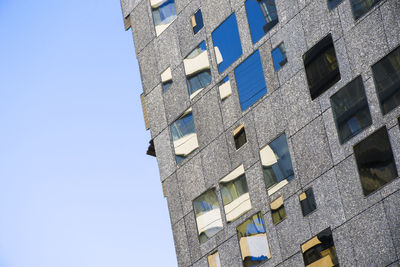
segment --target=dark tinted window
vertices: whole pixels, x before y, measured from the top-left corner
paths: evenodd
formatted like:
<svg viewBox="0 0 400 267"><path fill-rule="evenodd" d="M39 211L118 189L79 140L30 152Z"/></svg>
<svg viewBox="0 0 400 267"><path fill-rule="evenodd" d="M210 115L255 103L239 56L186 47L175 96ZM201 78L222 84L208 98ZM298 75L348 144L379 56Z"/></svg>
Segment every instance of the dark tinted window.
<svg viewBox="0 0 400 267"><path fill-rule="evenodd" d="M304 216L308 215L310 213L316 209L316 204L312 188L309 188L304 192L299 195L300 203L303 215Z"/></svg>
<svg viewBox="0 0 400 267"><path fill-rule="evenodd" d="M244 125L240 125L237 129L235 129L234 133L234 137L235 145L236 149L238 149L242 146L247 142L246 135L244 127Z"/></svg>
<svg viewBox="0 0 400 267"><path fill-rule="evenodd" d="M277 71L283 66L287 63L286 50L283 42L279 46L272 50L272 56L275 70Z"/></svg>
<svg viewBox="0 0 400 267"><path fill-rule="evenodd" d="M203 23L203 19L201 10L199 9L191 18L191 22L193 29L194 34L195 34L202 29L204 25Z"/></svg>
<svg viewBox="0 0 400 267"><path fill-rule="evenodd" d="M331 97L331 105L339 137L340 143L343 143L359 133L365 128L372 124L372 121L364 88L361 76L359 76L341 89Z"/></svg>
<svg viewBox="0 0 400 267"><path fill-rule="evenodd" d="M379 0L350 0L351 7L352 9L353 15L356 20L362 16L370 10L374 6L381 1Z"/></svg>
<svg viewBox="0 0 400 267"><path fill-rule="evenodd" d="M271 213L272 219L274 224L277 224L286 218L286 213L284 207L283 201L283 197L281 195L279 198L274 201L270 203Z"/></svg>
<svg viewBox="0 0 400 267"><path fill-rule="evenodd" d="M362 187L364 195L367 196L375 191L398 176L386 127L382 127L359 143L354 146L354 151Z"/></svg>
<svg viewBox="0 0 400 267"><path fill-rule="evenodd" d="M308 51L303 57L307 77L308 85L310 90L311 98L314 99L320 95L328 89L334 84L340 80L340 75L339 68L332 39L331 34L329 34Z"/></svg>
<svg viewBox="0 0 400 267"><path fill-rule="evenodd" d="M331 10L338 6L343 0L328 0L328 8Z"/></svg>

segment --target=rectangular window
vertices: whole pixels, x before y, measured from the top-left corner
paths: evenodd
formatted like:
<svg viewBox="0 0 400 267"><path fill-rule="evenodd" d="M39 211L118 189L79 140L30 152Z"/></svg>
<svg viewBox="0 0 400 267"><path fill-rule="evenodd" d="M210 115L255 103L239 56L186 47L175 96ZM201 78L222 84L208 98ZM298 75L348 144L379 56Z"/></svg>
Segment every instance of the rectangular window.
<svg viewBox="0 0 400 267"><path fill-rule="evenodd" d="M208 263L209 267L221 267L221 264L219 255L218 251L208 256Z"/></svg>
<svg viewBox="0 0 400 267"><path fill-rule="evenodd" d="M251 266L260 265L267 260L271 258L271 254L268 242L265 228L264 223L261 212L258 212L247 220L237 227L237 232L241 253L242 260L245 267Z"/></svg>
<svg viewBox="0 0 400 267"><path fill-rule="evenodd" d="M279 46L272 50L272 57L275 70L275 71L279 71L280 68L284 66L287 62L286 51L284 43L281 43Z"/></svg>
<svg viewBox="0 0 400 267"><path fill-rule="evenodd" d="M312 100L313 100L330 88L333 85L340 80L340 73L332 38L331 33L315 45L308 51L303 55L303 59L305 67L308 84Z"/></svg>
<svg viewBox="0 0 400 267"><path fill-rule="evenodd" d="M354 152L357 164L359 174L364 195L367 196L374 192L387 183L395 179L398 175L386 127L385 126L376 131L356 145L354 147Z"/></svg>
<svg viewBox="0 0 400 267"><path fill-rule="evenodd" d="M224 77L218 86L219 91L221 100L223 100L230 96L232 93L232 88L229 80L229 76Z"/></svg>
<svg viewBox="0 0 400 267"><path fill-rule="evenodd" d="M355 20L359 19L361 17L371 9L378 3L381 1L379 0L350 0L350 2L352 10L353 15Z"/></svg>
<svg viewBox="0 0 400 267"><path fill-rule="evenodd" d="M203 27L204 26L203 21L203 19L201 9L199 9L191 18L191 22L194 34L195 34L200 31Z"/></svg>
<svg viewBox="0 0 400 267"><path fill-rule="evenodd" d="M234 137L235 145L237 151L240 147L241 147L247 142L246 135L244 127L244 124L242 124L237 128L235 129L233 133Z"/></svg>
<svg viewBox="0 0 400 267"><path fill-rule="evenodd" d="M299 198L303 216L306 216L312 212L316 209L316 203L312 188L309 188L299 195Z"/></svg>
<svg viewBox="0 0 400 267"><path fill-rule="evenodd" d="M286 218L286 214L283 202L283 197L281 196L278 198L270 203L271 212L272 220L275 225L277 224Z"/></svg>
<svg viewBox="0 0 400 267"><path fill-rule="evenodd" d="M340 143L342 144L359 133L372 124L372 120L361 76L359 76L342 88L330 98L334 118L339 137Z"/></svg>
<svg viewBox="0 0 400 267"><path fill-rule="evenodd" d="M171 69L169 66L161 75L162 90L165 91L172 85L172 76Z"/></svg>
<svg viewBox="0 0 400 267"><path fill-rule="evenodd" d="M152 12L153 20L155 28L156 34L158 36L175 20L176 16L176 12L174 0L150 0Z"/></svg>
<svg viewBox="0 0 400 267"><path fill-rule="evenodd" d="M398 47L385 57L381 60L372 66L372 70L381 110L384 115L388 113L395 108L400 105L400 47Z"/></svg>

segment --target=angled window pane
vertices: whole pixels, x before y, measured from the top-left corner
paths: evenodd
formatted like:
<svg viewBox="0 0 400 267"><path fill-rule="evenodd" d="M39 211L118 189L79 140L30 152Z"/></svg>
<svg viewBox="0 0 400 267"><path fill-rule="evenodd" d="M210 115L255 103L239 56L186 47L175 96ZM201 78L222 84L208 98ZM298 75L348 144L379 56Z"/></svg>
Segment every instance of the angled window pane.
<svg viewBox="0 0 400 267"><path fill-rule="evenodd" d="M286 50L283 42L279 46L272 50L272 57L275 70L276 71L277 71L287 63Z"/></svg>
<svg viewBox="0 0 400 267"><path fill-rule="evenodd" d="M199 9L191 18L191 22L194 34L195 34L202 29L204 25L203 23L203 19L201 9Z"/></svg>
<svg viewBox="0 0 400 267"><path fill-rule="evenodd" d="M247 14L248 21L250 28L251 37L254 44L259 40L271 29L278 23L278 17L275 2L275 0L248 0L245 2L245 6Z"/></svg>
<svg viewBox="0 0 400 267"><path fill-rule="evenodd" d="M316 209L316 203L312 188L309 188L304 192L299 195L299 198L303 216L306 216Z"/></svg>
<svg viewBox="0 0 400 267"><path fill-rule="evenodd" d="M169 66L161 75L161 79L162 87L163 91L166 91L172 84L172 76L171 69Z"/></svg>
<svg viewBox="0 0 400 267"><path fill-rule="evenodd" d="M267 87L265 81L260 55L258 50L257 50L240 64L239 66L235 68L235 74L239 97L240 102L242 111L244 111L248 108L263 96L267 93Z"/></svg>
<svg viewBox="0 0 400 267"><path fill-rule="evenodd" d="M208 263L209 267L221 267L221 264L219 255L218 251L208 256Z"/></svg>
<svg viewBox="0 0 400 267"><path fill-rule="evenodd" d="M366 196L374 192L387 183L398 177L398 175L386 127L384 126L354 146L354 152L357 164L359 174L364 195Z"/></svg>
<svg viewBox="0 0 400 267"><path fill-rule="evenodd" d="M331 10L337 7L343 0L327 0L328 2L328 6L329 10Z"/></svg>
<svg viewBox="0 0 400 267"><path fill-rule="evenodd" d="M220 95L221 100L223 100L225 99L232 94L232 89L231 84L229 80L229 76L227 76L219 83L218 87Z"/></svg>
<svg viewBox="0 0 400 267"><path fill-rule="evenodd" d="M400 105L400 46L393 51L381 60L372 66L372 70L377 92L380 104L381 110L384 115L388 113L396 107Z"/></svg>
<svg viewBox="0 0 400 267"><path fill-rule="evenodd" d="M372 124L372 120L369 109L364 87L361 76L358 77L345 86L331 97L331 102L332 110L341 145L342 144L359 133Z"/></svg>
<svg viewBox="0 0 400 267"><path fill-rule="evenodd" d="M378 3L381 1L379 0L350 0L352 11L355 20L356 20L361 17L371 9Z"/></svg>
<svg viewBox="0 0 400 267"><path fill-rule="evenodd" d="M272 218L273 222L275 225L277 224L286 218L286 214L283 202L283 198L281 195L279 198L270 203L271 213Z"/></svg>
<svg viewBox="0 0 400 267"><path fill-rule="evenodd" d="M234 130L234 136L235 146L237 150L241 147L247 142L246 135L244 127L244 124L241 124L239 127Z"/></svg>
<svg viewBox="0 0 400 267"><path fill-rule="evenodd" d="M218 68L219 73L221 73L242 55L242 50L236 18L235 13L233 13L219 26L212 32L212 37Z"/></svg>
<svg viewBox="0 0 400 267"><path fill-rule="evenodd" d="M151 4L153 20L156 32L157 37L158 36L175 20L176 16L176 12L174 0L150 0Z"/></svg>
<svg viewBox="0 0 400 267"><path fill-rule="evenodd" d="M193 204L197 227L200 243L204 243L205 242L223 228L222 220L215 188L212 188L207 191L198 197L193 201Z"/></svg>

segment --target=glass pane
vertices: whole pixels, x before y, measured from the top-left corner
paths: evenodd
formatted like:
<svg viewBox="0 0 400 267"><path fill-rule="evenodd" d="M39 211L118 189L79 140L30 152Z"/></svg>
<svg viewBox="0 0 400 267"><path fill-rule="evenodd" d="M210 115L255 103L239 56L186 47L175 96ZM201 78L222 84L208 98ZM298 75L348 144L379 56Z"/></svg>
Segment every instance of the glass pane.
<svg viewBox="0 0 400 267"><path fill-rule="evenodd" d="M382 113L385 115L396 107L400 105L400 46L374 65L372 67L373 74L377 92L380 103Z"/></svg>
<svg viewBox="0 0 400 267"><path fill-rule="evenodd" d="M303 215L304 216L306 216L316 209L316 204L315 199L312 188L309 188L304 192L299 195L300 202Z"/></svg>
<svg viewBox="0 0 400 267"><path fill-rule="evenodd" d="M355 19L357 20L359 18L369 11L374 6L381 1L379 0L350 0L350 2L354 18Z"/></svg>
<svg viewBox="0 0 400 267"><path fill-rule="evenodd" d="M338 132L340 143L342 144L359 133L364 129L371 125L372 121L366 96L364 87L361 76L358 77L345 86L331 97L331 102L332 110Z"/></svg>
<svg viewBox="0 0 400 267"><path fill-rule="evenodd" d="M208 256L208 261L209 267L221 267L221 264L219 254L220 253L216 252Z"/></svg>
<svg viewBox="0 0 400 267"><path fill-rule="evenodd" d="M243 264L246 267L251 267L255 265L260 265L267 260L271 258L271 255L268 242L266 233L264 223L261 212L258 212L243 223L237 227L237 231Z"/></svg>
<svg viewBox="0 0 400 267"><path fill-rule="evenodd" d="M242 111L246 110L248 108L264 95L267 93L267 87L265 81L260 55L258 50L257 50L239 65L235 70L235 74L239 97L240 102Z"/></svg>
<svg viewBox="0 0 400 267"><path fill-rule="evenodd" d="M201 10L199 9L193 16L192 14L191 21L192 25L194 34L195 34L202 29L204 25L203 23L203 19Z"/></svg>
<svg viewBox="0 0 400 267"><path fill-rule="evenodd" d="M248 21L249 22L251 37L254 44L259 40L272 28L278 23L278 17L276 8L275 4L275 0L247 0L245 3Z"/></svg>
<svg viewBox="0 0 400 267"><path fill-rule="evenodd" d="M375 191L398 176L386 127L382 127L359 143L354 146L354 151L362 187L364 195L367 196Z"/></svg>
<svg viewBox="0 0 400 267"><path fill-rule="evenodd" d="M328 8L331 10L338 6L343 0L328 0Z"/></svg>
<svg viewBox="0 0 400 267"><path fill-rule="evenodd" d="M218 86L221 100L223 100L225 99L232 94L232 88L229 80L229 76L226 76L219 84Z"/></svg>
<svg viewBox="0 0 400 267"><path fill-rule="evenodd" d="M176 17L176 11L175 7L174 0L151 0L151 5L154 25L155 25L156 34L157 36L161 34L175 19Z"/></svg>
<svg viewBox="0 0 400 267"><path fill-rule="evenodd" d="M272 55L275 71L277 71L283 66L287 63L286 50L283 42L279 46L272 50Z"/></svg>
<svg viewBox="0 0 400 267"><path fill-rule="evenodd" d="M242 55L242 50L235 14L233 13L219 26L212 32L212 37L218 68L219 73L223 72L229 66Z"/></svg>
<svg viewBox="0 0 400 267"><path fill-rule="evenodd" d="M201 195L193 201L194 210L197 226L199 237L200 243L203 243L216 234L220 230L223 228L223 225L216 193L215 188L212 188Z"/></svg>
<svg viewBox="0 0 400 267"><path fill-rule="evenodd" d="M286 213L284 207L283 201L283 197L281 195L279 198L272 202L271 202L270 206L271 210L271 214L273 222L275 225L286 218Z"/></svg>
<svg viewBox="0 0 400 267"><path fill-rule="evenodd" d="M247 142L246 135L244 127L244 125L243 124L234 130L234 137L235 145L236 149L238 149L242 146Z"/></svg>
<svg viewBox="0 0 400 267"><path fill-rule="evenodd" d="M162 86L163 91L167 90L172 84L172 75L170 67L169 67L161 74L161 78Z"/></svg>

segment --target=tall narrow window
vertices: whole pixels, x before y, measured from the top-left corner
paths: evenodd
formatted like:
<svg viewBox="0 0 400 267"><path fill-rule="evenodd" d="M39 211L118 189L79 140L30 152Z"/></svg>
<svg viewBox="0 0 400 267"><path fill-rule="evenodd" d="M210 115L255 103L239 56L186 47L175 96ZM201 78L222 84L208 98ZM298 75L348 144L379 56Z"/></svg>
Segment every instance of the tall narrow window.
<svg viewBox="0 0 400 267"><path fill-rule="evenodd" d="M324 266L330 266L335 267L339 266L339 264L333 239L331 229L327 228L308 241L301 245L305 267Z"/></svg>
<svg viewBox="0 0 400 267"><path fill-rule="evenodd" d="M162 87L163 91L166 91L172 84L172 74L171 69L169 66L161 75L161 79Z"/></svg>
<svg viewBox="0 0 400 267"><path fill-rule="evenodd" d="M284 66L287 63L286 50L283 42L276 47L276 48L272 50L272 57L274 65L275 71L279 71L280 68Z"/></svg>
<svg viewBox="0 0 400 267"><path fill-rule="evenodd" d="M219 91L221 100L223 100L230 96L232 93L232 89L231 84L229 78L229 76L224 77L218 86Z"/></svg>
<svg viewBox="0 0 400 267"><path fill-rule="evenodd" d="M378 3L381 1L379 0L350 0L350 2L353 14L355 20L359 19L361 17L371 9Z"/></svg>
<svg viewBox="0 0 400 267"><path fill-rule="evenodd" d="M281 196L275 200L270 204L272 220L275 225L277 224L286 218L286 214L283 202L283 197Z"/></svg>
<svg viewBox="0 0 400 267"><path fill-rule="evenodd" d="M203 19L201 9L199 9L191 18L191 22L194 34L196 34L198 32L202 29L204 25L203 23Z"/></svg>
<svg viewBox="0 0 400 267"><path fill-rule="evenodd" d="M304 216L306 216L312 212L316 209L316 203L312 188L309 188L302 193L299 196L300 203L303 215Z"/></svg>
<svg viewBox="0 0 400 267"><path fill-rule="evenodd" d="M234 130L233 134L234 136L235 146L237 150L241 147L247 142L246 135L245 131L244 124L241 124L239 127Z"/></svg>
<svg viewBox="0 0 400 267"><path fill-rule="evenodd" d="M153 20L156 32L157 37L158 36L175 20L176 16L176 12L174 0L150 0L151 4Z"/></svg>
<svg viewBox="0 0 400 267"><path fill-rule="evenodd" d="M219 255L218 251L208 256L208 263L209 267L221 267L221 264Z"/></svg>

